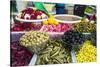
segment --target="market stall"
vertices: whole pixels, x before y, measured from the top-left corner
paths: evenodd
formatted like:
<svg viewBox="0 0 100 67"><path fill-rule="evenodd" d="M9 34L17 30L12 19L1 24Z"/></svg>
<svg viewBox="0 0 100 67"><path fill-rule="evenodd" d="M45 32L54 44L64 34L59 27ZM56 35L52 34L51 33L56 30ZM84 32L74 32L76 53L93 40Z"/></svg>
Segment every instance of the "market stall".
<svg viewBox="0 0 100 67"><path fill-rule="evenodd" d="M34 65L38 65L57 64L62 64L73 63L77 63L82 62L80 63L87 62L96 62L96 12L91 11L92 9L88 8L91 6L86 6L84 7L88 7L84 12L85 13L83 17L78 15L74 15L72 14L76 12L68 12L67 6L68 8L72 7L74 8L74 5L69 6L68 4L64 4L48 3L41 3L31 2L31 7L29 6L25 7L15 15L11 16L11 45L10 43L11 49L11 66L19 66ZM87 14L89 9L91 14L92 13L94 14L88 17L92 18L90 19L88 18L86 14L86 12ZM97 9L94 6L93 10ZM74 11L74 9L71 10L68 11ZM50 6L50 9L47 8ZM10 13L13 14L15 13ZM41 4L41 8L40 6ZM95 15L95 19L94 17Z"/></svg>

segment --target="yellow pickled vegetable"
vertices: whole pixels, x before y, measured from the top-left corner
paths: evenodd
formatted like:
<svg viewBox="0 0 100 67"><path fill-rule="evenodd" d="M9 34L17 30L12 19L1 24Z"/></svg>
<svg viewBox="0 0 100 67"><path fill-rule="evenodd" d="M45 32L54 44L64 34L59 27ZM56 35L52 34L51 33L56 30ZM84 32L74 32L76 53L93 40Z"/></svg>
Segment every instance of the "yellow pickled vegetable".
<svg viewBox="0 0 100 67"><path fill-rule="evenodd" d="M48 19L44 21L43 22L44 25L51 24L58 25L60 23L54 20L54 16L52 15L50 15Z"/></svg>
<svg viewBox="0 0 100 67"><path fill-rule="evenodd" d="M30 31L26 33L20 38L20 41L19 39L20 45L21 45L25 47L29 48L29 50L31 50L33 52L37 53L41 52L41 50L45 48L46 44L44 44L48 41L49 37L48 33L41 31Z"/></svg>
<svg viewBox="0 0 100 67"><path fill-rule="evenodd" d="M54 24L54 19L52 18L48 18L48 23L50 24Z"/></svg>
<svg viewBox="0 0 100 67"><path fill-rule="evenodd" d="M94 44L91 43L91 41L85 41L83 44L83 45L77 53L76 56L77 62L96 62L96 47L92 45Z"/></svg>
<svg viewBox="0 0 100 67"><path fill-rule="evenodd" d="M44 25L48 25L48 21L46 20L44 20L43 23Z"/></svg>
<svg viewBox="0 0 100 67"><path fill-rule="evenodd" d="M54 21L54 24L57 25L60 23L58 21Z"/></svg>

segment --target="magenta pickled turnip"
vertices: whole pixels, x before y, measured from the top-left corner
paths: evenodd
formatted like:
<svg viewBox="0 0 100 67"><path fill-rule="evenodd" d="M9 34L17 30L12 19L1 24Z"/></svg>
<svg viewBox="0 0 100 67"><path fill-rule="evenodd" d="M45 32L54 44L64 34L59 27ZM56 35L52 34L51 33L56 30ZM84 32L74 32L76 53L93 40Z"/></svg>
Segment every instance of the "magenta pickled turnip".
<svg viewBox="0 0 100 67"><path fill-rule="evenodd" d="M18 41L14 42L11 42L10 48L11 50L11 66L24 66L28 65L32 57L32 53L28 51L25 47L19 45Z"/></svg>
<svg viewBox="0 0 100 67"><path fill-rule="evenodd" d="M34 8L30 7L27 8L22 11L20 11L22 12L18 14L17 17L23 19L29 20L40 19L46 19L48 17L44 11Z"/></svg>

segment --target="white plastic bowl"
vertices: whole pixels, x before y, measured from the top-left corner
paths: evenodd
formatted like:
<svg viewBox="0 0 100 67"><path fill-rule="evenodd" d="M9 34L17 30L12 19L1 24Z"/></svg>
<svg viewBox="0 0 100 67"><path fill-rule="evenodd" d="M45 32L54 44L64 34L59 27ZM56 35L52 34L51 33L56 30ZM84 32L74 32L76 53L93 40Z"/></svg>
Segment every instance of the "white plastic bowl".
<svg viewBox="0 0 100 67"><path fill-rule="evenodd" d="M35 23L40 22L41 22L45 20L47 20L47 18L45 19L39 19L29 20L18 18L16 15L15 19L22 22L37 22Z"/></svg>
<svg viewBox="0 0 100 67"><path fill-rule="evenodd" d="M63 14L59 14L54 16L55 20L61 23L76 23L81 22L82 17L80 17L75 15ZM63 19L59 19L56 17L62 17ZM65 19L67 19L68 20L63 20L64 18L65 17L69 17ZM69 18L71 19L68 19ZM72 20L73 19L75 20Z"/></svg>
<svg viewBox="0 0 100 67"><path fill-rule="evenodd" d="M45 19L34 19L32 20L22 19L17 16L16 15L15 19L22 22L41 22L45 20L47 20L47 18ZM38 8L33 7L29 7L27 8L31 8L36 10ZM17 15L18 15L18 14L17 13Z"/></svg>

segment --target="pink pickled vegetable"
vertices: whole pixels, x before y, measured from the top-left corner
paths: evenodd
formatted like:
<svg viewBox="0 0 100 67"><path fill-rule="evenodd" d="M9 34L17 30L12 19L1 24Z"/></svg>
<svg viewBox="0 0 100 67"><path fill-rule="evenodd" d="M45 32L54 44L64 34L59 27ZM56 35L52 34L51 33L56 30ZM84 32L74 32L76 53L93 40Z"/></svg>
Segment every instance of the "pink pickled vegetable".
<svg viewBox="0 0 100 67"><path fill-rule="evenodd" d="M64 24L62 23L58 25L44 25L44 26L42 30L48 32L64 32L69 30L72 29L72 25L70 24Z"/></svg>

